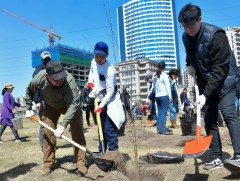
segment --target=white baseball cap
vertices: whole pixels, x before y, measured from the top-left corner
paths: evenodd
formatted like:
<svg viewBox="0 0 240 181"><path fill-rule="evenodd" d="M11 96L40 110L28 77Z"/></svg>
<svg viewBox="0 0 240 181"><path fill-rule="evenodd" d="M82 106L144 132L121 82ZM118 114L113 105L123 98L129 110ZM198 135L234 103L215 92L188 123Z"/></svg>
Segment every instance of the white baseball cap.
<svg viewBox="0 0 240 181"><path fill-rule="evenodd" d="M48 57L52 58L51 57L51 54L47 51L43 51L41 54L41 58L44 59Z"/></svg>

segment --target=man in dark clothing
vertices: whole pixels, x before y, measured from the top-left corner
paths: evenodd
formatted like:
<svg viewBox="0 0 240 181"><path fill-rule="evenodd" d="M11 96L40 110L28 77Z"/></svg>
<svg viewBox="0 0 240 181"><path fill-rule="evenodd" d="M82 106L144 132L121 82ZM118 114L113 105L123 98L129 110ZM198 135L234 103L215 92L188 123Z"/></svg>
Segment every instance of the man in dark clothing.
<svg viewBox="0 0 240 181"><path fill-rule="evenodd" d="M234 152L233 159L226 159L224 162L224 167L232 171L240 170L240 140L239 138L240 122L237 115L234 102L235 102L236 91L235 89L238 79L236 75L237 71L236 60L230 48L228 40L224 30L216 26L202 22L201 9L197 6L191 4L187 4L180 11L178 19L184 32L182 37L186 52L186 64L189 75L196 76L199 89L200 96L196 97L196 104L200 104L200 108L204 106L203 110L204 114L205 127L207 135L212 135L212 141L210 147L210 162L204 164L203 168L208 170L223 167L222 158L222 147L217 119L218 119L218 114L219 108L221 112L230 134Z"/></svg>
<svg viewBox="0 0 240 181"><path fill-rule="evenodd" d="M185 99L187 98L187 89L185 87L180 95L181 104L183 104Z"/></svg>
<svg viewBox="0 0 240 181"><path fill-rule="evenodd" d="M33 73L32 78L34 78L41 70L45 69L46 65L51 59L51 54L47 51L43 51L41 54L41 58L42 64L41 64L37 67ZM37 91L34 96L34 102L36 106L36 107L39 111L39 117L42 122L43 105L42 97L40 91ZM44 126L42 125L40 125L39 132L39 141L41 148L42 151L43 149L43 132Z"/></svg>
<svg viewBox="0 0 240 181"><path fill-rule="evenodd" d="M148 94L149 99L150 97L151 103L149 106L151 116L152 114L156 119L156 112L155 97L155 92L150 94ZM148 93L150 93L150 91L152 87L152 81L153 75L151 74L147 74L145 77L145 82L146 80L149 84L149 88L148 91L149 89Z"/></svg>
<svg viewBox="0 0 240 181"><path fill-rule="evenodd" d="M120 95L120 96L122 103L124 106L129 115L131 115L130 104L130 96L127 91L126 88L123 88L123 91Z"/></svg>
<svg viewBox="0 0 240 181"><path fill-rule="evenodd" d="M90 119L90 111L92 115L93 116L94 124L97 125L96 114L94 112L94 98L90 98L89 95L89 94L91 91L92 90L88 87L87 82L82 90L82 100L83 106L86 112L86 119L88 127L91 127L90 121L89 117Z"/></svg>

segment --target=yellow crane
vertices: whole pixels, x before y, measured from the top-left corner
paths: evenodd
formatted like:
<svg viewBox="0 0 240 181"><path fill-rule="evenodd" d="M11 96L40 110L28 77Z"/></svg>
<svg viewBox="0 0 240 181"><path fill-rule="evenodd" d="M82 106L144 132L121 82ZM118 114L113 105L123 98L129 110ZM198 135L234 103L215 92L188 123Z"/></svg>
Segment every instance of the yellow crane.
<svg viewBox="0 0 240 181"><path fill-rule="evenodd" d="M60 41L62 37L52 32L52 25L50 25L50 29L49 31L43 28L42 27L35 24L27 20L12 13L7 10L2 10L3 12L15 17L23 21L28 24L33 26L43 31L48 33L49 41L49 45L52 46L53 46L55 41L54 38L55 37L57 37Z"/></svg>

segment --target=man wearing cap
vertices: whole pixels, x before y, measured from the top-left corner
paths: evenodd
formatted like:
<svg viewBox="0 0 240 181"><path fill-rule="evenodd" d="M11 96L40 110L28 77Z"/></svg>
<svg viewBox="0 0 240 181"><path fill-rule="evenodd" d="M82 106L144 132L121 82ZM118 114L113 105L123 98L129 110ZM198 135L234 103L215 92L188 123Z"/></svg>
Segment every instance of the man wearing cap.
<svg viewBox="0 0 240 181"><path fill-rule="evenodd" d="M37 67L33 73L32 77L33 77L38 74L41 70L45 69L46 65L50 60L51 62L51 54L47 51L43 51L41 54L41 61L42 63ZM34 102L37 109L38 111L39 109L39 116L40 120L42 120L43 106L42 95L41 97L40 91L37 91L34 96ZM43 149L43 132L44 126L40 125L39 132L39 141L41 148L42 151Z"/></svg>
<svg viewBox="0 0 240 181"><path fill-rule="evenodd" d="M105 150L102 150L101 146L99 146L99 151L104 153L106 149L113 151L118 150L118 137L117 132L125 120L125 116L120 98L119 92L117 91L116 76L114 66L110 64L107 60L108 54L108 45L104 42L98 42L94 48L94 58L91 63L88 81L88 87L93 88L98 90L97 98L98 98L99 105L94 112L99 112L101 116L101 121L103 130L103 134L105 143Z"/></svg>
<svg viewBox="0 0 240 181"><path fill-rule="evenodd" d="M150 74L147 74L145 77L145 82L146 80L149 84L149 93L147 99L147 104L149 99L150 101L151 99L151 104L149 106L150 110L150 114L154 116L156 119L156 112L155 97L155 91L151 92L150 91L152 87L152 79L154 75Z"/></svg>
<svg viewBox="0 0 240 181"><path fill-rule="evenodd" d="M40 71L32 80L29 84L26 90L25 100L27 106L26 117L31 117L32 115L31 109L33 100L34 98L34 94L36 91L40 91L44 104L43 119L44 123L56 130L52 132L46 128L44 128L43 160L44 166L42 171L42 175L45 176L49 174L53 170L55 161L55 155L56 137L61 137L61 136L69 123L71 127L72 140L85 147L86 143L82 128L80 121L79 121L82 115L82 112L79 105L79 90L77 85L72 75L66 72L59 61L49 61L46 66L46 70ZM77 162L78 172L79 175L84 176L87 174L87 169L85 165L85 152L74 146L74 152L75 158ZM57 126L59 118L61 114L65 115L59 126Z"/></svg>

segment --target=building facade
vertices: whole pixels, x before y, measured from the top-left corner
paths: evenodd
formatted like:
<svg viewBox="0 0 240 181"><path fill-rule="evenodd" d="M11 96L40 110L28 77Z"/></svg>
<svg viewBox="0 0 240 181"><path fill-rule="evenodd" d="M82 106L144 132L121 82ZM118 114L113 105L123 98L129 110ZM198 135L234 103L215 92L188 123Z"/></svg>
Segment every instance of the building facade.
<svg viewBox="0 0 240 181"><path fill-rule="evenodd" d="M72 74L75 79L76 83L78 84L79 88L83 88L84 84L87 82L88 78L89 70L91 65L91 61L93 58L93 53L87 51L74 48L65 45L59 44L55 44L55 45L45 48L39 49L32 51L32 67L35 68L39 65L41 64L41 56L40 56L43 51L49 51L51 54L52 60L56 60L61 62L65 70Z"/></svg>
<svg viewBox="0 0 240 181"><path fill-rule="evenodd" d="M131 96L131 100L139 105L141 104L139 103L146 101L146 100L148 93L148 88L149 86L144 77L148 74L152 74L156 72L158 63L149 59L141 59L140 61L138 60L124 61L115 66L116 72L116 76L117 80L118 90L122 91L125 87Z"/></svg>
<svg viewBox="0 0 240 181"><path fill-rule="evenodd" d="M117 9L118 23L118 30L120 50L119 54L120 54L121 61L126 61L134 59L139 59L146 58L157 62L161 61L165 61L166 65L166 72L173 68L178 68L180 71L180 65L179 50L177 36L177 31L175 9L175 0L132 0Z"/></svg>
<svg viewBox="0 0 240 181"><path fill-rule="evenodd" d="M229 28L225 28L226 34L228 38L230 46L235 56L237 64L237 66L240 66L240 27L233 27Z"/></svg>

